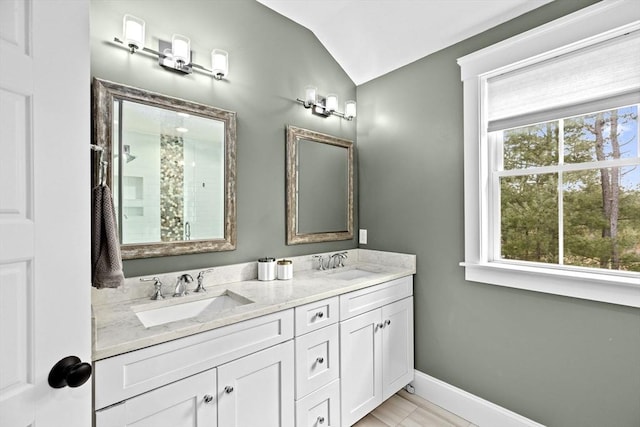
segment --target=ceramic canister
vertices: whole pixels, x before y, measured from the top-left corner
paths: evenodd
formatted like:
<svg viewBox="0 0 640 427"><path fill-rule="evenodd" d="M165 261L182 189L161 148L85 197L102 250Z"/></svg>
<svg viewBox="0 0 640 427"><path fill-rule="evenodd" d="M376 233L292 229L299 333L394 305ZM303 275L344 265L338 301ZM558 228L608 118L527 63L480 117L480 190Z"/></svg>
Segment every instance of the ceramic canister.
<svg viewBox="0 0 640 427"><path fill-rule="evenodd" d="M288 280L292 279L293 275L293 265L291 260L282 259L277 262L277 276L278 280Z"/></svg>
<svg viewBox="0 0 640 427"><path fill-rule="evenodd" d="M258 259L258 280L263 281L270 281L276 279L276 262L275 258L266 257Z"/></svg>

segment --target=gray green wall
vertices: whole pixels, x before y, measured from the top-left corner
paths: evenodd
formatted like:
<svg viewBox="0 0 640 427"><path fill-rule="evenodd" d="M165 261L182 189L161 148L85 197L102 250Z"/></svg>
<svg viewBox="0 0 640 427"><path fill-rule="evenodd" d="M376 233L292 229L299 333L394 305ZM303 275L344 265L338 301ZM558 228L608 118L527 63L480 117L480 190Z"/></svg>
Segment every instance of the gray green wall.
<svg viewBox="0 0 640 427"><path fill-rule="evenodd" d="M285 240L285 125L289 124L353 140L356 135L356 124L336 117L323 118L313 115L293 100L304 95L304 87L310 84L317 86L320 94L337 93L341 103L348 99L355 99L356 89L354 84L311 32L252 0L129 0L125 1L91 0L91 72L93 76L237 112L237 189L238 235L236 251L124 261L126 277L250 261L266 256L280 257L355 248L356 240L328 243L287 246ZM173 33L183 34L191 38L194 62L207 66L211 64L208 54L214 47L229 51L230 68L228 81L217 81L201 74L182 76L164 70L151 58L140 54L132 55L109 41L122 34L122 19L125 12L146 20L147 44L152 39L151 49L157 49L157 39L170 40Z"/></svg>
<svg viewBox="0 0 640 427"><path fill-rule="evenodd" d="M546 425L562 427L581 426L640 427L640 310L464 281L464 271L458 264L463 258L462 87L455 59L591 4L592 0L557 0L547 6L358 87L359 221L369 232L367 248L414 253L418 255L418 271L415 280L416 369ZM285 245L285 176L284 125L290 124L355 140L355 123L334 118L318 119L292 101L308 83L338 93L343 100L355 97L356 87L310 32L251 0L113 1L91 0L91 69L94 76L236 111L238 115L238 247L237 251L129 261L124 262L127 276L249 261L266 255L286 256L356 247L356 241L290 246ZM178 76L161 69L152 59L132 56L107 41L121 33L122 14L129 13L145 18L149 34L168 40L175 31L192 37L193 49L199 54L216 47L230 51L230 81L220 83L202 75Z"/></svg>
<svg viewBox="0 0 640 427"><path fill-rule="evenodd" d="M544 7L358 87L358 123L360 228L368 229L368 248L417 254L418 268L415 283L416 369L548 426L565 427L640 427L640 310L624 307L464 281L464 270L458 264L464 257L463 202L463 124L462 87L457 58L547 22L595 2L558 0Z"/></svg>

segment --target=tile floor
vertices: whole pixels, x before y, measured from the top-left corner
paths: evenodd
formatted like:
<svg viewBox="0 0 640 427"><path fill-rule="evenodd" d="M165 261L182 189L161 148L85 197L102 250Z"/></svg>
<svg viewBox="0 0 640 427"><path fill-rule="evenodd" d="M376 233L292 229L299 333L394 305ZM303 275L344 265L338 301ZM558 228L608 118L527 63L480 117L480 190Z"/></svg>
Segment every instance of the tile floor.
<svg viewBox="0 0 640 427"><path fill-rule="evenodd" d="M409 394L405 390L401 390L377 408L354 425L353 427L478 427L454 414L447 411L440 407L417 396Z"/></svg>

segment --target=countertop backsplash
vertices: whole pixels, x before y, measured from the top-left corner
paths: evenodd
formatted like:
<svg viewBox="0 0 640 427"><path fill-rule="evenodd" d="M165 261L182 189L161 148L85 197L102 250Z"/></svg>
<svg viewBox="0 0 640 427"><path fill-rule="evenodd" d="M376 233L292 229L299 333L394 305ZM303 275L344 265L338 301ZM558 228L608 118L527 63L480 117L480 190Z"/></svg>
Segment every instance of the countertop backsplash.
<svg viewBox="0 0 640 427"><path fill-rule="evenodd" d="M199 272L209 268L205 267L195 270L186 270L160 274L126 278L123 286L112 289L100 289L92 288L92 302L94 306L149 297L153 294L154 282L142 282L139 278L149 278L158 277L163 285L162 290L164 295L172 294L178 276L186 273L191 275L195 280L187 286L190 292L197 286L196 278ZM398 266L410 268L415 266L415 256L405 254L362 249L352 249L343 251L347 253L347 258L344 262L345 267L360 262L373 264ZM257 261L214 267L212 272L206 273L203 283L205 287L250 280L257 280ZM318 269L318 261L312 257L318 255L329 256L335 252L328 252L285 258L293 261L294 277L296 272L308 270Z"/></svg>

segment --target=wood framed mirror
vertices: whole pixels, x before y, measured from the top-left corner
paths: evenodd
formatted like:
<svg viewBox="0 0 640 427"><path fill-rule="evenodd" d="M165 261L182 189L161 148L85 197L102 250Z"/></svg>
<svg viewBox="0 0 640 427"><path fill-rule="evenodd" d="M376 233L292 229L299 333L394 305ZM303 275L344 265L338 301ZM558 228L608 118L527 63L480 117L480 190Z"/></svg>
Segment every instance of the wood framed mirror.
<svg viewBox="0 0 640 427"><path fill-rule="evenodd" d="M104 149L104 158L108 163L106 182L112 190L120 238L122 259L132 259L205 252L235 250L236 244L236 113L103 80L94 77L92 107L93 142Z"/></svg>
<svg viewBox="0 0 640 427"><path fill-rule="evenodd" d="M346 240L353 239L353 199L354 151L353 141L289 125L286 129L286 198L287 244L296 244Z"/></svg>

